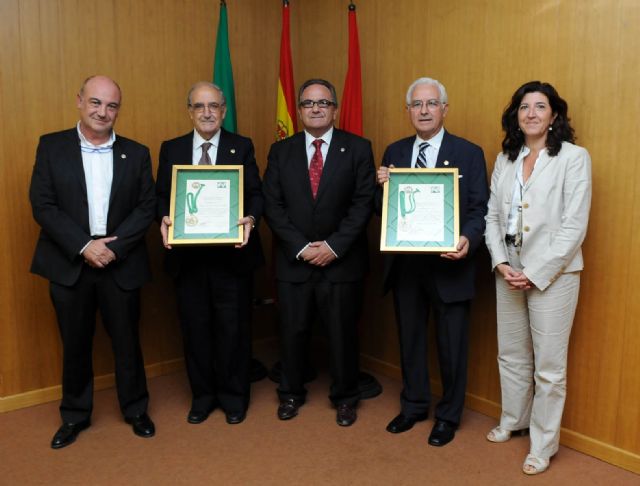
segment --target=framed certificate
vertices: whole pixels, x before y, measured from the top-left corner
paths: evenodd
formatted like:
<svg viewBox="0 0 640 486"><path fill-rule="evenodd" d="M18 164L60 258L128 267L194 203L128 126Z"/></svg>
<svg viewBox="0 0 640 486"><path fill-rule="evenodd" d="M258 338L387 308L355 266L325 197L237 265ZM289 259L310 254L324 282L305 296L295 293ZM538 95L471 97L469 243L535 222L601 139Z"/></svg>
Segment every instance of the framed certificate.
<svg viewBox="0 0 640 486"><path fill-rule="evenodd" d="M459 240L459 201L458 168L432 169L389 168L389 180L384 184L380 251L385 252L442 252L455 251Z"/></svg>
<svg viewBox="0 0 640 486"><path fill-rule="evenodd" d="M170 217L173 224L169 226L168 243L174 245L231 244L242 243L244 235L244 227L236 223L243 214L243 166L239 165L174 165L173 169L170 205Z"/></svg>

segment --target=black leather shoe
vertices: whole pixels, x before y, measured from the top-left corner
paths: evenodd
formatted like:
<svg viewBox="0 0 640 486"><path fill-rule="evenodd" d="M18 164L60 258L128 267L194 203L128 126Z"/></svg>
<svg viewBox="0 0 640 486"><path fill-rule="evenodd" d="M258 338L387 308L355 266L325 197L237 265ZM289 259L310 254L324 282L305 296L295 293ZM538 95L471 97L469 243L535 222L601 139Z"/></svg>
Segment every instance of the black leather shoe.
<svg viewBox="0 0 640 486"><path fill-rule="evenodd" d="M155 428L154 424L146 412L138 416L130 418L125 418L125 422L132 425L132 429L135 434L141 437L145 438L149 438L155 436Z"/></svg>
<svg viewBox="0 0 640 486"><path fill-rule="evenodd" d="M404 432L411 429L415 424L417 422L426 420L428 417L428 413L420 414L416 416L410 417L405 416L404 414L400 413L387 425L386 430L391 433L395 434Z"/></svg>
<svg viewBox="0 0 640 486"><path fill-rule="evenodd" d="M71 423L64 423L57 431L52 439L51 446L53 449L57 449L65 447L73 443L76 439L80 432L90 426L90 419L75 424Z"/></svg>
<svg viewBox="0 0 640 486"><path fill-rule="evenodd" d="M281 400L277 412L278 418L281 420L288 420L293 418L298 415L298 409L302 406L302 402L299 401L292 398Z"/></svg>
<svg viewBox="0 0 640 486"><path fill-rule="evenodd" d="M233 412L231 413L227 413L226 416L226 422L233 425L238 424L244 421L246 417L246 412Z"/></svg>
<svg viewBox="0 0 640 486"><path fill-rule="evenodd" d="M188 414L187 419L188 423L193 424L199 424L203 422L208 418L210 414L214 409L210 409L205 411L201 411L193 409L191 409Z"/></svg>
<svg viewBox="0 0 640 486"><path fill-rule="evenodd" d="M434 426L428 439L428 442L430 445L439 447L447 444L453 440L457 426L449 422L442 420L436 420Z"/></svg>
<svg viewBox="0 0 640 486"><path fill-rule="evenodd" d="M341 404L336 407L337 408L336 421L340 426L350 426L355 422L357 418L356 407L345 404Z"/></svg>

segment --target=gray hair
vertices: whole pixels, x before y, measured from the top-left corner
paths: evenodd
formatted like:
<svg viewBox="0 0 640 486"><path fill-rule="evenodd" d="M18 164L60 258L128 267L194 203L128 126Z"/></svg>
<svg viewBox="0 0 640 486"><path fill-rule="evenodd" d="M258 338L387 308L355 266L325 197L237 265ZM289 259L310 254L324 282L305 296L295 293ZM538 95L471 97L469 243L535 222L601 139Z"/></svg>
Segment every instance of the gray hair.
<svg viewBox="0 0 640 486"><path fill-rule="evenodd" d="M425 77L421 77L414 81L409 87L407 91L406 98L406 104L409 105L412 100L412 96L413 92L417 86L423 84L435 86L438 88L440 96L440 101L444 104L448 103L448 99L446 91L444 85L437 80L431 78Z"/></svg>
<svg viewBox="0 0 640 486"><path fill-rule="evenodd" d="M207 87L212 88L216 90L220 93L222 100L222 105L226 105L226 99L222 89L217 85L211 82L205 81L200 81L193 84L188 92L187 103L188 106L191 106L191 98L193 91L201 87Z"/></svg>

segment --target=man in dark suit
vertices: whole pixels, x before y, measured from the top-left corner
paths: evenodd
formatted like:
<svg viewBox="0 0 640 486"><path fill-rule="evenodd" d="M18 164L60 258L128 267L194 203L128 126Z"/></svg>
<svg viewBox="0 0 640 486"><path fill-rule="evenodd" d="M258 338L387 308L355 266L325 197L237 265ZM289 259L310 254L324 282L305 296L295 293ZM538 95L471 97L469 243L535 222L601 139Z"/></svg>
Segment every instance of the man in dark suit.
<svg viewBox="0 0 640 486"><path fill-rule="evenodd" d="M385 256L384 279L385 290L392 289L400 342L403 389L401 396L401 413L387 425L388 432L399 433L410 429L416 422L427 419L431 399L429 374L427 364L427 323L430 311L433 311L436 328L436 340L443 391L443 395L435 410L435 423L428 441L432 446L443 446L453 439L463 411L466 384L469 316L470 301L474 295L474 255L483 238L488 195L485 159L481 148L444 130L443 125L448 109L446 90L442 84L430 78L420 78L410 86L406 96L407 110L417 135L394 142L386 149L378 175L378 181L381 185L389 179L388 167L417 168L459 168L459 204L460 238L456 251L439 254L389 254Z"/></svg>
<svg viewBox="0 0 640 486"><path fill-rule="evenodd" d="M144 366L138 332L140 287L151 278L144 236L154 217L156 203L150 156L147 148L131 140L115 135L113 128L120 108L121 92L115 81L103 76L92 76L85 81L77 97L80 120L75 128L42 136L38 147L30 190L30 197L34 217L41 229L31 268L32 272L50 280L50 293L56 312L63 345L63 395L60 408L63 424L55 434L51 444L52 448L62 448L72 443L80 432L90 425L93 393L92 349L97 308L112 342L118 397L122 413L137 435L148 438L154 435L155 426L147 414L148 398Z"/></svg>
<svg viewBox="0 0 640 486"><path fill-rule="evenodd" d="M251 326L251 306L254 269L264 262L258 231L253 229L263 213L263 199L258 169L251 140L222 129L221 125L226 113L224 94L218 86L208 82L199 82L192 87L188 95L188 111L195 129L180 137L164 142L161 146L157 179L158 215L164 245L167 249L166 269L175 282L187 371L192 391L192 404L186 420L193 424L203 423L217 406L221 407L229 424L239 424L245 419L250 397ZM235 247L209 246L171 248L168 242L168 228L172 223L169 217L172 169L176 165L242 165L244 169L244 216L237 223L244 225L244 242Z"/></svg>
<svg viewBox="0 0 640 486"><path fill-rule="evenodd" d="M332 379L330 398L337 409L337 423L347 427L356 421L356 407L359 399L358 382L359 368L356 324L362 301L362 280L368 267L368 252L366 229L372 210L375 191L375 169L370 141L332 127L337 114L335 87L325 80L313 79L302 84L298 93L299 115L305 130L272 145L264 178L265 216L277 240L276 273L281 325L282 376L278 392L280 403L277 416L283 420L294 418L305 399L304 374L311 330L315 315L319 315L327 329L331 349L330 368Z"/></svg>

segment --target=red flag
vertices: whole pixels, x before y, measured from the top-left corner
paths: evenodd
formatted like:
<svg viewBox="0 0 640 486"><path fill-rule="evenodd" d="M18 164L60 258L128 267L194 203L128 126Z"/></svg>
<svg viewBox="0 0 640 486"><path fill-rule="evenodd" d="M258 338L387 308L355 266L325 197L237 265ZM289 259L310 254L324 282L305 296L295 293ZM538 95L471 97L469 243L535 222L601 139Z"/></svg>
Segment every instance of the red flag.
<svg viewBox="0 0 640 486"><path fill-rule="evenodd" d="M340 117L340 127L349 132L362 136L363 132L362 107L362 90L360 53L355 4L351 3L349 7L348 17L349 35L348 68L344 88L342 105Z"/></svg>
<svg viewBox="0 0 640 486"><path fill-rule="evenodd" d="M297 130L297 124L295 95L290 40L289 0L283 0L281 41L280 52L280 66L277 99L276 126L276 140L281 140L294 134Z"/></svg>

